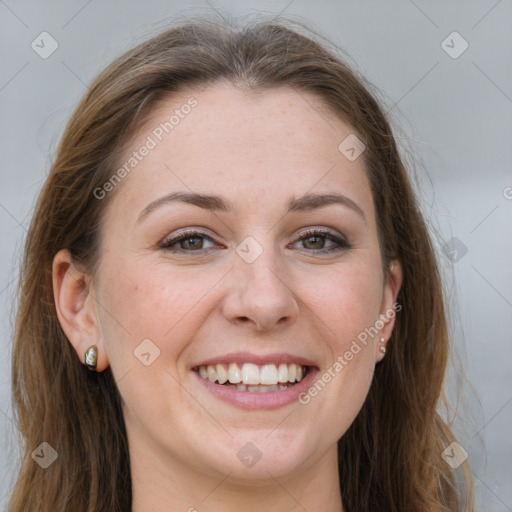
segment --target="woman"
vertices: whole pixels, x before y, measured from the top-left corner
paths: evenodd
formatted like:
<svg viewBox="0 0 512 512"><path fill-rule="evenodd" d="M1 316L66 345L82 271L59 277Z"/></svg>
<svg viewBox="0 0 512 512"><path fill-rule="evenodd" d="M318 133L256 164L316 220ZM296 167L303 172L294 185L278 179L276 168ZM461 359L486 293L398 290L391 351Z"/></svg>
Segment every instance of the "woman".
<svg viewBox="0 0 512 512"><path fill-rule="evenodd" d="M387 119L362 80L331 52L284 23L260 22L245 26L195 19L170 29L127 52L96 78L67 125L49 176L39 198L26 242L13 359L13 386L19 426L24 440L22 462L9 511L120 511L221 510L428 511L472 510L470 472L448 426L437 413L448 354L448 337L441 285L433 248ZM460 462L449 465L442 454L447 450Z"/></svg>

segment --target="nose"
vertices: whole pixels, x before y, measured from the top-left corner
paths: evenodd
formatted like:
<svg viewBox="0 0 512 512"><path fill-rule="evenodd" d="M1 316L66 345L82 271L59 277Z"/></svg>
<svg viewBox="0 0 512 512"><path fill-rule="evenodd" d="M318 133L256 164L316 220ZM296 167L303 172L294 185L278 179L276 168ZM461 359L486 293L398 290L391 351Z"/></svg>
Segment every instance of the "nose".
<svg viewBox="0 0 512 512"><path fill-rule="evenodd" d="M277 257L269 250L265 250L254 262L248 263L240 258L236 263L234 271L231 276L231 284L222 306L223 313L226 319L233 323L250 325L255 331L271 331L282 327L291 325L297 319L299 312L298 300L292 290L293 286L289 278L277 261Z"/></svg>

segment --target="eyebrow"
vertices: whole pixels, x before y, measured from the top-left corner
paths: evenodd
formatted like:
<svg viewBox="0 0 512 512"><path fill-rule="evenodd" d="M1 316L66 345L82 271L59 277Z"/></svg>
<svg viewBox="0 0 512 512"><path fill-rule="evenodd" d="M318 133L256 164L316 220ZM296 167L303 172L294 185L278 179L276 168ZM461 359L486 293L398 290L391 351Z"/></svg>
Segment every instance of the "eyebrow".
<svg viewBox="0 0 512 512"><path fill-rule="evenodd" d="M142 210L137 219L137 223L141 222L145 218L152 212L161 206L170 204L174 202L181 202L193 205L211 211L216 211L229 213L234 211L234 205L230 203L220 196L203 194L192 192L174 192L155 200ZM353 210L366 222L366 217L361 207L351 199L344 195L339 193L309 193L297 198L291 198L288 202L288 212L297 212L308 211L334 204L341 204Z"/></svg>

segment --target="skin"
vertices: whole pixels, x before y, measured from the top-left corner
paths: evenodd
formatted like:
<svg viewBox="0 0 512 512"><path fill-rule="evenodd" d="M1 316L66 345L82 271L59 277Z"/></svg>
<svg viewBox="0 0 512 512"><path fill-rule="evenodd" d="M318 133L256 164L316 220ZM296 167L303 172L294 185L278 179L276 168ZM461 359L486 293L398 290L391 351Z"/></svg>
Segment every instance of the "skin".
<svg viewBox="0 0 512 512"><path fill-rule="evenodd" d="M246 351L258 354L288 353L313 360L322 374L350 348L352 341L394 305L402 280L400 265L394 261L388 277L383 276L372 196L362 157L350 162L337 147L354 130L330 113L314 95L285 88L258 94L244 92L221 82L202 91L194 90L165 99L133 140L126 157L141 146L155 128L193 95L199 104L119 183L103 217L100 264L93 277L80 271L65 250L55 256L53 274L58 317L81 362L89 345L99 346L98 372L110 365L120 391L129 441L134 495L133 511L240 510L342 510L337 471L336 443L354 420L367 395L376 364L385 356L379 351L378 337L390 338L394 321L388 319L380 331L308 405L294 403L272 411L243 411L210 395L190 369L200 361L231 352ZM138 215L154 200L175 191L216 194L235 204L233 213L215 212L178 202L157 207L138 223ZM286 212L287 201L307 193L340 192L359 205L366 219L347 206L334 204L304 212ZM197 257L187 245L182 254L159 248L161 241L181 229L195 227L215 240L198 239L208 249ZM336 247L335 241L300 239L300 231L307 227L327 228L349 241L351 248L318 256L318 246ZM248 236L255 238L264 252L250 264L237 254L236 247ZM161 353L149 367L133 356L137 346L148 337ZM263 455L253 467L244 467L236 453L250 441Z"/></svg>

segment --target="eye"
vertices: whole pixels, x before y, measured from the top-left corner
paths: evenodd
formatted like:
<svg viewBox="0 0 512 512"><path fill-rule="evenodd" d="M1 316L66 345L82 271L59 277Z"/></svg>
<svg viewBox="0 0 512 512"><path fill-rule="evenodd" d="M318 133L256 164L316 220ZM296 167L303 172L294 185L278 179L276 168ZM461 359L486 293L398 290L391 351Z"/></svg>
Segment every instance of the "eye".
<svg viewBox="0 0 512 512"><path fill-rule="evenodd" d="M315 254L321 254L339 252L351 248L351 245L343 238L328 230L316 229L310 229L300 233L300 238L291 245L302 243L302 247L295 247L299 249L304 249ZM163 240L160 245L161 249L177 253L202 253L219 246L215 242L213 238L200 231L188 229L183 231L172 237Z"/></svg>
<svg viewBox="0 0 512 512"><path fill-rule="evenodd" d="M351 248L351 245L343 238L327 230L317 229L310 229L300 233L300 237L298 241L293 244L302 243L302 248L307 249L311 252L318 253L328 253L337 252Z"/></svg>
<svg viewBox="0 0 512 512"><path fill-rule="evenodd" d="M187 230L169 239L165 239L160 245L160 248L175 252L200 252L215 246L214 240L209 236L201 232L193 230ZM211 243L212 245L208 248L205 243Z"/></svg>

